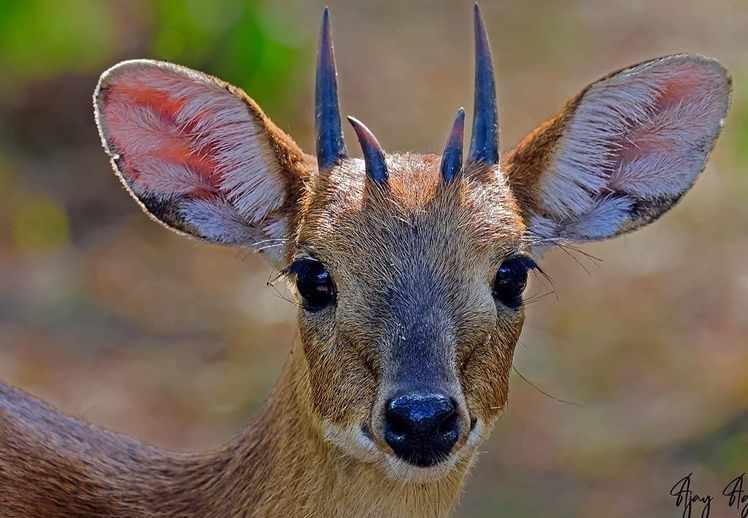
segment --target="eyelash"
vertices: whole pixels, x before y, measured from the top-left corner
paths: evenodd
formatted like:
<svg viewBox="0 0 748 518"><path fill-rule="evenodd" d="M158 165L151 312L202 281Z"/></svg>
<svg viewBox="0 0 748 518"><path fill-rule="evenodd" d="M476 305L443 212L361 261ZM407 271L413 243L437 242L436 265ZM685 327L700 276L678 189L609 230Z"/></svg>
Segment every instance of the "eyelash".
<svg viewBox="0 0 748 518"><path fill-rule="evenodd" d="M308 256L303 256L295 259L288 265L281 270L280 271L278 277L289 277L297 275L303 270L308 262L319 262L315 258Z"/></svg>
<svg viewBox="0 0 748 518"><path fill-rule="evenodd" d="M500 266L506 261L510 259L518 261L529 271L535 270L542 274L543 272L539 265L529 256L524 254L519 253L514 255L510 255L504 258L499 264Z"/></svg>

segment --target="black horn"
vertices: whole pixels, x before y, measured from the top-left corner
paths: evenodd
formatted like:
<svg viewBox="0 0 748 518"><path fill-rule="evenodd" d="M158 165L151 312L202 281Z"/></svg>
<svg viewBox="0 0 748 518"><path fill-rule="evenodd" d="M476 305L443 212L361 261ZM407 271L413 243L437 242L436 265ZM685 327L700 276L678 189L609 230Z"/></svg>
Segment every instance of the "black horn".
<svg viewBox="0 0 748 518"><path fill-rule="evenodd" d="M319 169L327 168L340 163L347 155L342 128L338 97L337 76L328 8L324 9L317 60L315 99L315 120L317 159Z"/></svg>
<svg viewBox="0 0 748 518"><path fill-rule="evenodd" d="M492 165L499 162L499 138L498 115L493 67L490 46L479 6L476 1L474 9L475 49L475 84L473 121L471 141L468 162L473 163L481 162Z"/></svg>
<svg viewBox="0 0 748 518"><path fill-rule="evenodd" d="M464 108L460 108L453 123L442 157L441 168L442 177L445 183L450 183L460 172L462 167L463 147L463 139L465 112Z"/></svg>
<svg viewBox="0 0 748 518"><path fill-rule="evenodd" d="M381 185L386 183L388 178L388 174L384 151L376 138L370 130L361 122L354 117L348 116L348 119L354 130L361 146L364 157L367 177L375 183Z"/></svg>

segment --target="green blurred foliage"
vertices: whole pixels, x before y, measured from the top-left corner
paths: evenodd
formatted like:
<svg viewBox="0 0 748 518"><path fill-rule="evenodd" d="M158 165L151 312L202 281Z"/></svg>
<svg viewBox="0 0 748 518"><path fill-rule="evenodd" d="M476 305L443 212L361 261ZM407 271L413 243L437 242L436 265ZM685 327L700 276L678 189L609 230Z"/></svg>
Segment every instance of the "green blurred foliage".
<svg viewBox="0 0 748 518"><path fill-rule="evenodd" d="M96 0L1 0L0 8L0 69L13 72L8 75L4 74L6 80L21 81L53 76L62 72L85 71L100 63L111 54L116 34L109 4Z"/></svg>
<svg viewBox="0 0 748 518"><path fill-rule="evenodd" d="M308 44L270 3L255 3L238 0L219 0L208 2L197 0L159 0L155 2L153 26L154 31L152 53L154 57L185 64L202 69L209 67L212 73L234 84L240 85L254 96L265 101L265 109L272 112L282 102L288 99L286 94L295 86L289 83L300 64L300 57L308 55L303 50Z"/></svg>
<svg viewBox="0 0 748 518"><path fill-rule="evenodd" d="M742 189L744 194L748 196L748 153L748 89L738 88L735 92L733 98L733 108L730 123L733 127L731 149L737 155L736 162L743 173L738 175L738 180ZM748 75L744 75L734 80L738 84L743 84L748 83Z"/></svg>
<svg viewBox="0 0 748 518"><path fill-rule="evenodd" d="M68 220L63 208L52 200L44 198L31 198L25 200L23 204L18 208L13 216L13 234L16 246L20 251L40 253L67 244L70 232Z"/></svg>
<svg viewBox="0 0 748 518"><path fill-rule="evenodd" d="M300 32L293 27L278 6L268 2L254 2L243 0L157 0L153 2L108 2L96 0L0 0L0 69L14 72L0 81L17 85L24 81L56 76L61 73L84 72L105 65L123 44L118 38L132 38L132 28L125 25L143 23L139 16L146 16L145 29L149 34L144 50L145 56L176 62L200 69L206 69L226 80L241 86L266 102L267 109L274 110L287 101L289 93L299 86L292 82L302 57L310 55L306 32Z"/></svg>

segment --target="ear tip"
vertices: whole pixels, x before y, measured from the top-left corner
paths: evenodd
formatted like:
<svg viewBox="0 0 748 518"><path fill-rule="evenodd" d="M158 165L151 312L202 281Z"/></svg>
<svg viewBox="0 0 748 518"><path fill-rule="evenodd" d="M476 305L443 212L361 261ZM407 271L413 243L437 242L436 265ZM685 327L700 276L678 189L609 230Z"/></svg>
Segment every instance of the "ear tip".
<svg viewBox="0 0 748 518"><path fill-rule="evenodd" d="M94 91L93 97L95 110L98 113L102 104L104 103L104 94L110 86L111 86L123 75L145 69L159 67L159 62L154 60L144 59L133 59L119 62L105 70L100 76Z"/></svg>
<svg viewBox="0 0 748 518"><path fill-rule="evenodd" d="M684 66L683 74L695 74L705 85L709 84L714 91L725 97L728 105L732 90L732 76L729 70L723 63L716 59L708 56L694 53L685 53L665 56L642 64L644 66L650 65L655 66Z"/></svg>
<svg viewBox="0 0 748 518"><path fill-rule="evenodd" d="M689 57L703 66L717 73L728 86L732 86L732 76L728 68L723 63L716 59L711 57L695 54L689 55Z"/></svg>
<svg viewBox="0 0 748 518"><path fill-rule="evenodd" d="M118 62L106 70L101 75L101 80L110 79L127 72L149 68L157 68L162 69L168 66L178 67L178 65L174 65L170 63L162 61L147 59L131 59Z"/></svg>
<svg viewBox="0 0 748 518"><path fill-rule="evenodd" d="M716 59L710 57L698 55L699 56L695 56L703 67L710 70L715 76L715 80L718 84L718 87L722 92L726 98L727 105L729 105L732 91L733 78L728 68L722 63Z"/></svg>
<svg viewBox="0 0 748 518"><path fill-rule="evenodd" d="M711 57L695 53L683 53L681 54L673 54L654 59L635 65L630 68L635 68L641 65L672 65L683 64L694 65L723 77L726 81L731 82L731 75L728 69L723 63L716 59Z"/></svg>
<svg viewBox="0 0 748 518"><path fill-rule="evenodd" d="M697 63L709 74L713 75L714 85L715 89L723 100L724 108L723 106L724 117L726 115L731 103L733 84L733 79L729 69L723 63L716 59L711 57L697 54L691 54L687 55L693 63Z"/></svg>
<svg viewBox="0 0 748 518"><path fill-rule="evenodd" d="M126 75L137 75L138 73L153 74L159 73L176 75L191 80L196 80L203 83L208 83L212 80L220 81L201 72L179 65L167 61L147 59L132 59L119 62L109 68L102 73L97 84L96 93L106 89Z"/></svg>
<svg viewBox="0 0 748 518"><path fill-rule="evenodd" d="M655 76L668 77L678 81L684 81L700 88L704 92L709 92L723 98L728 105L732 89L732 77L726 66L715 58L693 53L682 53L662 56L637 63L608 75L591 86L598 84L607 84L611 81L616 82L623 78L633 75L644 77L651 74Z"/></svg>

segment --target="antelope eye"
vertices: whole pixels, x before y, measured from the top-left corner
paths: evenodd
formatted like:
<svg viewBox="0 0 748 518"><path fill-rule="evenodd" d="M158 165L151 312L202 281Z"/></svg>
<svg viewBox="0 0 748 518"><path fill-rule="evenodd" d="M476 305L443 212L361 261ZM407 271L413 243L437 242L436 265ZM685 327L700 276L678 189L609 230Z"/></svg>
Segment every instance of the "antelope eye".
<svg viewBox="0 0 748 518"><path fill-rule="evenodd" d="M318 311L334 303L336 296L332 278L328 270L318 261L311 259L302 259L297 261L291 266L291 270L296 274L296 287L303 300L303 307L309 311Z"/></svg>
<svg viewBox="0 0 748 518"><path fill-rule="evenodd" d="M538 267L533 260L526 256L515 256L507 259L502 263L497 272L494 282L493 291L493 297L504 305L513 309L518 308L522 302L522 294L527 284L528 270Z"/></svg>

